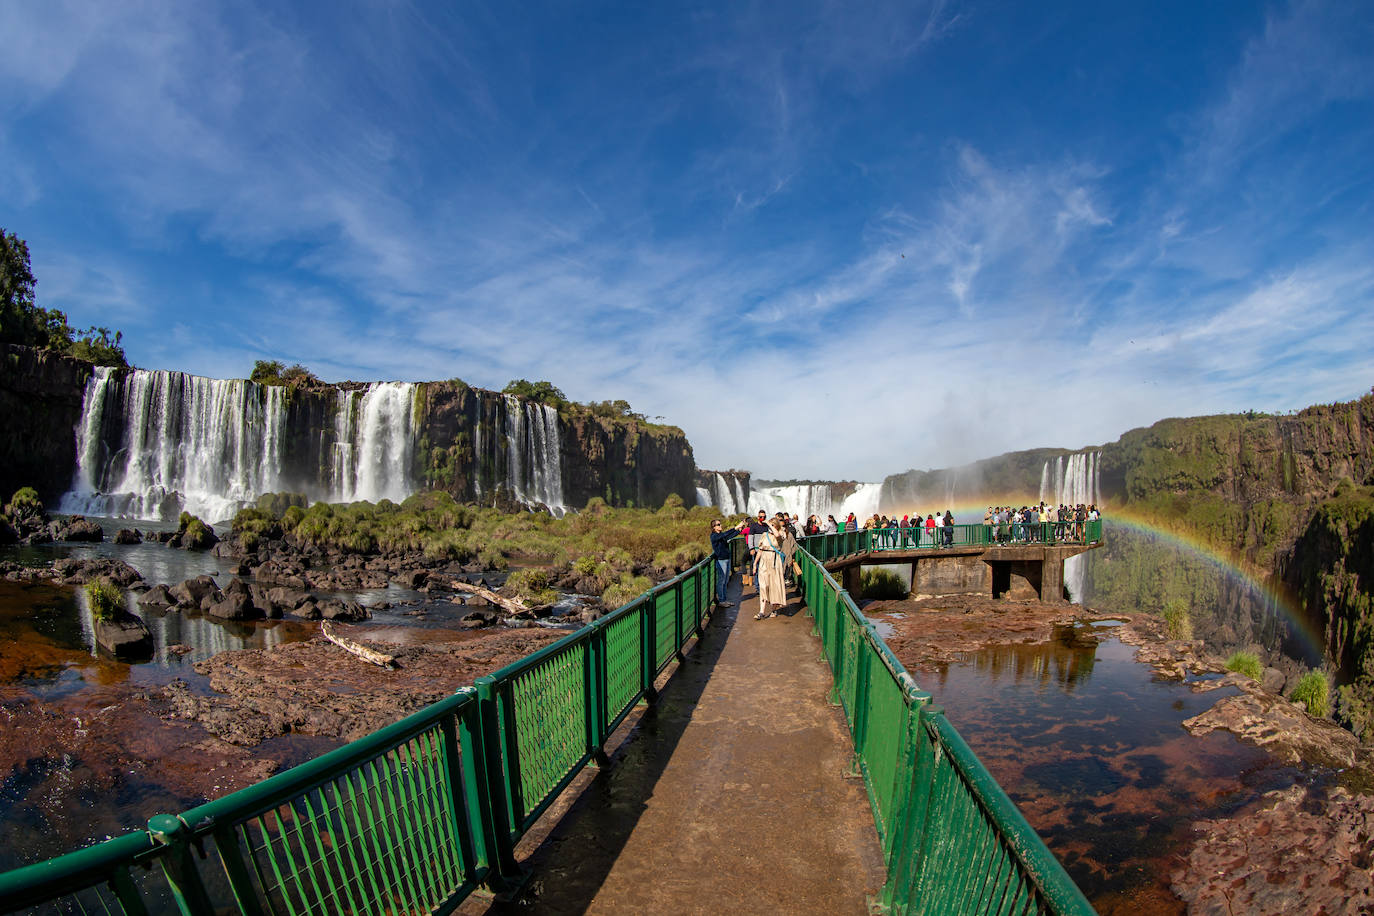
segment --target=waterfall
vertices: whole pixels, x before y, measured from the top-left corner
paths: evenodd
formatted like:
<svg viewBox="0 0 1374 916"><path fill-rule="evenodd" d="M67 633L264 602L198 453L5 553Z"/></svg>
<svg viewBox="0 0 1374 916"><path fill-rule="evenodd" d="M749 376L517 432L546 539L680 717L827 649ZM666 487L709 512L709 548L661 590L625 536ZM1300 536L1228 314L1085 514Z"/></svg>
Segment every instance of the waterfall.
<svg viewBox="0 0 1374 916"><path fill-rule="evenodd" d="M400 503L415 489L411 476L414 451L413 409L415 386L408 383L388 382L370 384L360 398L356 392L339 391L340 404L337 417L348 425L337 431L336 455L346 456L346 475L340 478L340 467L335 468L336 486L330 500L348 502L363 500L375 502L384 498Z"/></svg>
<svg viewBox="0 0 1374 916"><path fill-rule="evenodd" d="M836 484L826 483L751 487L751 511L763 510L769 515L782 511L798 516L804 521L813 513L823 521L832 513L839 521L852 512L861 521L877 513L882 487L881 483L859 483L853 492L838 500L834 497Z"/></svg>
<svg viewBox="0 0 1374 916"><path fill-rule="evenodd" d="M1064 455L1057 457L1052 464L1047 460L1042 470L1039 500L1051 506L1095 505L1100 500L1100 486L1098 460L1101 454L1098 450L1070 454L1066 462ZM1081 602L1085 591L1086 577L1085 556L1079 555L1066 560L1064 566L1064 581L1072 600Z"/></svg>
<svg viewBox="0 0 1374 916"><path fill-rule="evenodd" d="M120 378L108 369L94 373L86 386L77 445L77 469L72 490L61 499L60 512L152 518L173 515L181 508L208 519L225 519L261 493L278 489L285 402L281 388L268 388L245 381L209 379L175 372L132 370Z"/></svg>
<svg viewBox="0 0 1374 916"><path fill-rule="evenodd" d="M58 509L65 513L150 519L174 518L182 509L211 522L228 519L263 493L302 489L310 498L334 501L404 499L415 487L410 470L414 455L413 402L416 386L404 383L375 383L362 392L336 391L332 428L289 430L287 389L240 380L211 379L177 372L101 368L92 373L84 393L82 417L76 432L77 467L71 490L63 496ZM294 455L300 473L288 474L291 440L315 440L322 454ZM313 396L327 408L329 394Z"/></svg>
<svg viewBox="0 0 1374 916"><path fill-rule="evenodd" d="M544 504L557 516L565 512L561 467L561 449L557 410L550 406L505 395L507 458L507 482L514 497L525 504Z"/></svg>
<svg viewBox="0 0 1374 916"><path fill-rule="evenodd" d="M697 504L703 506L713 506L719 509L724 516L739 514L748 511L746 494L738 476L733 474L729 475L721 472L710 472L710 486L697 488Z"/></svg>

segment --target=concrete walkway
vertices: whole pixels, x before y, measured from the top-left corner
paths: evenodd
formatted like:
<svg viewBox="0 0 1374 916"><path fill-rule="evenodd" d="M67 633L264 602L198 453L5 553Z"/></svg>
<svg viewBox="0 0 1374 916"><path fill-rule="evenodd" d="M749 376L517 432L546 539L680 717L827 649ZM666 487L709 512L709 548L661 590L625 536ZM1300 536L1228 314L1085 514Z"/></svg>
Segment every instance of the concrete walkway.
<svg viewBox="0 0 1374 916"><path fill-rule="evenodd" d="M496 912L543 913L866 913L865 895L879 890L885 875L863 781L845 777L852 749L840 711L825 704L831 678L804 610L796 596L777 618L754 621L757 604L752 589L742 606L719 610L704 634L663 687L658 702L636 718L606 768L585 780L575 800L524 861L533 874L522 901L493 907ZM731 584L731 599L739 603L739 576Z"/></svg>

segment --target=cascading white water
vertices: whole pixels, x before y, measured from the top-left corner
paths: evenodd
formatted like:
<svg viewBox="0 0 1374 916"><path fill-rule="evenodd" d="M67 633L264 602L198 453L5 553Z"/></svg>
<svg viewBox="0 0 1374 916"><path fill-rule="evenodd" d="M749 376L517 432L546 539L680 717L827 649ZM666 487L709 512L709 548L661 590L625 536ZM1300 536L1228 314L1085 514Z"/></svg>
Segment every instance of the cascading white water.
<svg viewBox="0 0 1374 916"><path fill-rule="evenodd" d="M403 499L415 489L410 474L414 453L413 402L416 385L404 383L373 383L363 393L340 391L329 466L318 471L319 480L287 481L283 473L287 415L285 388L237 380L213 379L166 371L100 369L88 380L77 438L77 466L72 488L59 503L61 512L152 519L185 510L212 522L226 519L264 493L302 487L311 498L335 501Z"/></svg>
<svg viewBox="0 0 1374 916"><path fill-rule="evenodd" d="M338 416L348 415L350 427L348 431L349 476L341 481L331 499L346 502L365 500L373 502L386 498L399 503L414 491L411 473L414 451L413 409L415 386L408 383L388 382L371 384L359 399L355 393L339 391L341 402Z"/></svg>
<svg viewBox="0 0 1374 916"><path fill-rule="evenodd" d="M118 384L109 370L95 373L87 384L77 447L78 465L72 490L61 499L60 512L152 518L160 517L172 496L180 497L181 508L208 519L224 519L259 494L279 488L280 448L286 408L280 387L267 388L246 381L209 379L175 372L132 370ZM119 442L101 440L112 412L118 421Z"/></svg>
<svg viewBox="0 0 1374 916"><path fill-rule="evenodd" d="M718 472L711 472L710 487L697 488L697 504L701 506L713 506L719 509L723 515L728 516L738 514L747 511L745 493L738 477Z"/></svg>
<svg viewBox="0 0 1374 916"><path fill-rule="evenodd" d="M834 497L834 484L823 483L764 487L751 487L750 501L753 512L761 509L769 515L782 511L798 516L804 521L812 514L817 515L823 523L828 515L834 515L839 521L852 512L860 522L877 513L882 487L881 483L859 483L853 492L837 501Z"/></svg>
<svg viewBox="0 0 1374 916"><path fill-rule="evenodd" d="M1069 455L1066 463L1064 456L1060 456L1052 463L1047 460L1042 470L1039 500L1051 506L1066 505L1072 507L1079 505L1095 505L1100 499L1099 462L1100 452L1090 451ZM1064 561L1064 580L1072 600L1081 602L1084 592L1086 572L1084 555L1079 555Z"/></svg>
<svg viewBox="0 0 1374 916"><path fill-rule="evenodd" d="M565 511L561 469L561 449L557 410L552 407L506 395L507 480L515 499L528 504L543 504L560 517Z"/></svg>

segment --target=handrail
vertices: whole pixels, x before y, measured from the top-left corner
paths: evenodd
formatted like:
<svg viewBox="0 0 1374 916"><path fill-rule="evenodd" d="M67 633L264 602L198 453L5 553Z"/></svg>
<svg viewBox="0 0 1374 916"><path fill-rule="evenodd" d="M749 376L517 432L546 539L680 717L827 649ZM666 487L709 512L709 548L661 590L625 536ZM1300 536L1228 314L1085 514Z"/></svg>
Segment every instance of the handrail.
<svg viewBox="0 0 1374 916"><path fill-rule="evenodd" d="M603 757L606 741L638 701L655 697L654 681L701 631L714 595L716 564L708 558L590 624L389 726L250 787L177 814L155 814L145 831L135 831L81 850L0 874L0 913L49 903L64 911L146 913L150 903L198 916L233 908L247 914L344 912L451 912L479 886L510 891L526 877L514 859L514 845L589 761ZM159 871L134 875L133 866L154 864Z"/></svg>
<svg viewBox="0 0 1374 916"><path fill-rule="evenodd" d="M962 912L1043 913L1087 916L1095 911L1071 878L945 717L913 679L850 596L824 567L824 561L873 550L872 542L890 528L812 536L801 541L795 557L803 568L799 583L833 676L832 701L842 708L854 744L854 770L863 777L887 867L887 880L873 907L896 914L940 914Z"/></svg>
<svg viewBox="0 0 1374 916"><path fill-rule="evenodd" d="M1090 545L1101 541L1102 523L1101 518L1079 522L1005 522L1000 525L984 523L962 524L929 528L921 526L864 528L857 531L814 536L804 539L809 543L819 538L836 539L831 543L864 544L864 551L891 551L930 550L965 547L1062 546ZM835 556L818 556L822 559L831 559ZM836 556L842 556L856 551L851 550Z"/></svg>

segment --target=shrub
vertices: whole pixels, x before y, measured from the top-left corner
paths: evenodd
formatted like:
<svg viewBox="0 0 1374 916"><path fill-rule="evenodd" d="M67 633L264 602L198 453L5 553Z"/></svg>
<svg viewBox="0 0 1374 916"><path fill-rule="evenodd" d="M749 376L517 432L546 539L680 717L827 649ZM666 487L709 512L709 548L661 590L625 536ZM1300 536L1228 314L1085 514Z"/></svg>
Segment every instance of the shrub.
<svg viewBox="0 0 1374 916"><path fill-rule="evenodd" d="M901 576L890 570L875 568L864 569L861 575L861 597L880 600L898 600L905 599L909 593L908 589Z"/></svg>
<svg viewBox="0 0 1374 916"><path fill-rule="evenodd" d="M506 582L507 589L522 598L528 598L549 589L550 585L549 576L545 570L538 568L516 570L508 578Z"/></svg>
<svg viewBox="0 0 1374 916"><path fill-rule="evenodd" d="M617 608L627 603L652 588L652 583L648 578L641 576L633 576L627 573L620 576L620 578L605 589L601 596L602 603L611 608Z"/></svg>
<svg viewBox="0 0 1374 916"><path fill-rule="evenodd" d="M600 564L596 557L592 555L585 555L577 557L573 562L572 569L578 576L586 577L595 575Z"/></svg>
<svg viewBox="0 0 1374 916"><path fill-rule="evenodd" d="M488 547L480 552L478 558L485 568L496 570L506 570L509 566L509 561L502 551L493 547Z"/></svg>
<svg viewBox="0 0 1374 916"><path fill-rule="evenodd" d="M1193 629L1189 607L1187 601L1181 598L1176 598L1169 601L1165 606L1161 614L1164 620L1169 638L1176 640L1191 640L1193 636Z"/></svg>
<svg viewBox="0 0 1374 916"><path fill-rule="evenodd" d="M16 523L23 518L31 516L36 517L41 516L43 511L43 505L35 489L31 487L22 487L14 493L3 513Z"/></svg>
<svg viewBox="0 0 1374 916"><path fill-rule="evenodd" d="M1308 712L1315 717L1324 718L1330 713L1329 681L1322 672L1313 670L1308 672L1301 677L1291 693L1290 700L1304 703Z"/></svg>
<svg viewBox="0 0 1374 916"><path fill-rule="evenodd" d="M98 620L113 620L127 612L127 602L124 592L104 579L88 583L84 587L92 614Z"/></svg>
<svg viewBox="0 0 1374 916"><path fill-rule="evenodd" d="M1255 654L1243 651L1239 651L1231 655L1225 663L1225 669L1244 675L1258 682L1262 677L1262 667L1259 660Z"/></svg>
<svg viewBox="0 0 1374 916"><path fill-rule="evenodd" d="M1365 742L1374 742L1374 679L1366 674L1350 684L1342 686L1337 692L1339 714L1342 720L1348 725L1355 735Z"/></svg>

